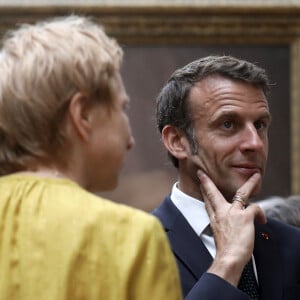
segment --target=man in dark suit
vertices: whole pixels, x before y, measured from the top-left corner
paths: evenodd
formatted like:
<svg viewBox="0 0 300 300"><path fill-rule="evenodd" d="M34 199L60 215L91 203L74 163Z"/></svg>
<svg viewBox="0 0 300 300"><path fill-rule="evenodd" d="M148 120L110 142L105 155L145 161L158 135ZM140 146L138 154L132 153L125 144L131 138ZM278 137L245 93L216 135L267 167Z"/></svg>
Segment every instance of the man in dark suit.
<svg viewBox="0 0 300 300"><path fill-rule="evenodd" d="M262 177L265 171L268 152L268 130L271 120L267 98L269 84L265 71L252 63L227 56L210 56L193 62L175 72L161 92L157 101L157 120L164 144L173 163L178 170L178 181L174 185L171 193L153 213L160 219L168 235L180 272L182 288L186 299L205 300L211 299L240 300L259 299L263 300L300 299L300 231L290 226L266 219L261 209L255 204L248 205L248 199L260 192Z"/></svg>

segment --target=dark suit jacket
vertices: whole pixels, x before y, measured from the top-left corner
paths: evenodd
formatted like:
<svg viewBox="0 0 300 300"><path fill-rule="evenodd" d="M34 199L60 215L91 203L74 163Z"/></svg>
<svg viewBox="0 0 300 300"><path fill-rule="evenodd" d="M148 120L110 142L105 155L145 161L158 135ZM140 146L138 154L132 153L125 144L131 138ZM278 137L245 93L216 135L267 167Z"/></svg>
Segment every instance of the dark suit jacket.
<svg viewBox="0 0 300 300"><path fill-rule="evenodd" d="M168 196L160 206L154 210L153 214L158 217L165 229L178 265L183 292L186 300L250 300L248 296L221 278L215 275L206 272L212 262L211 256L199 237L198 237L184 217L173 203ZM266 225L255 224L256 230L254 254L258 277L261 300L300 300L300 229L269 219Z"/></svg>

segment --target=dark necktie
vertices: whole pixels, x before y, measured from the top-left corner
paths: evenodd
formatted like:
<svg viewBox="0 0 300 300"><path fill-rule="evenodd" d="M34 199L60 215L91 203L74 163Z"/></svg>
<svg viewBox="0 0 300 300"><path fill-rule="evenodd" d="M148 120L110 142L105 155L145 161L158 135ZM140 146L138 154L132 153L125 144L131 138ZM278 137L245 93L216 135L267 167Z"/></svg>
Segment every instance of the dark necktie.
<svg viewBox="0 0 300 300"><path fill-rule="evenodd" d="M246 265L242 273L240 281L238 285L238 288L248 295L251 299L258 300L259 300L258 286L257 283L254 272L252 260L252 258Z"/></svg>

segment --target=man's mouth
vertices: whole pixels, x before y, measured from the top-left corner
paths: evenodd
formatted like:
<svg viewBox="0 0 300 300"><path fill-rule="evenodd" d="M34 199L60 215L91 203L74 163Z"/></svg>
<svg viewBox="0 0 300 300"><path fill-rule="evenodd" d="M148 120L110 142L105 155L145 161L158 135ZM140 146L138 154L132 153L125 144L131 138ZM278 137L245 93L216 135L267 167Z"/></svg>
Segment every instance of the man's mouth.
<svg viewBox="0 0 300 300"><path fill-rule="evenodd" d="M233 168L238 172L244 175L246 175L250 176L254 174L255 173L262 173L262 168L257 165L258 164L249 163L245 163L243 164L233 165Z"/></svg>

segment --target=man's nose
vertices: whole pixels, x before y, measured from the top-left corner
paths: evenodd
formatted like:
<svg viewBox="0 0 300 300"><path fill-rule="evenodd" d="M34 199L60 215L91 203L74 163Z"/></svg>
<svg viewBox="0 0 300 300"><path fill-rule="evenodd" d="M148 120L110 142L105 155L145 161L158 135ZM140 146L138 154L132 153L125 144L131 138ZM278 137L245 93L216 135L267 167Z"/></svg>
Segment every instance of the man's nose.
<svg viewBox="0 0 300 300"><path fill-rule="evenodd" d="M242 136L243 141L241 144L241 150L244 151L257 151L262 150L265 145L265 144L262 138L256 128L253 124L248 124L250 125L246 125L243 131L243 138Z"/></svg>

